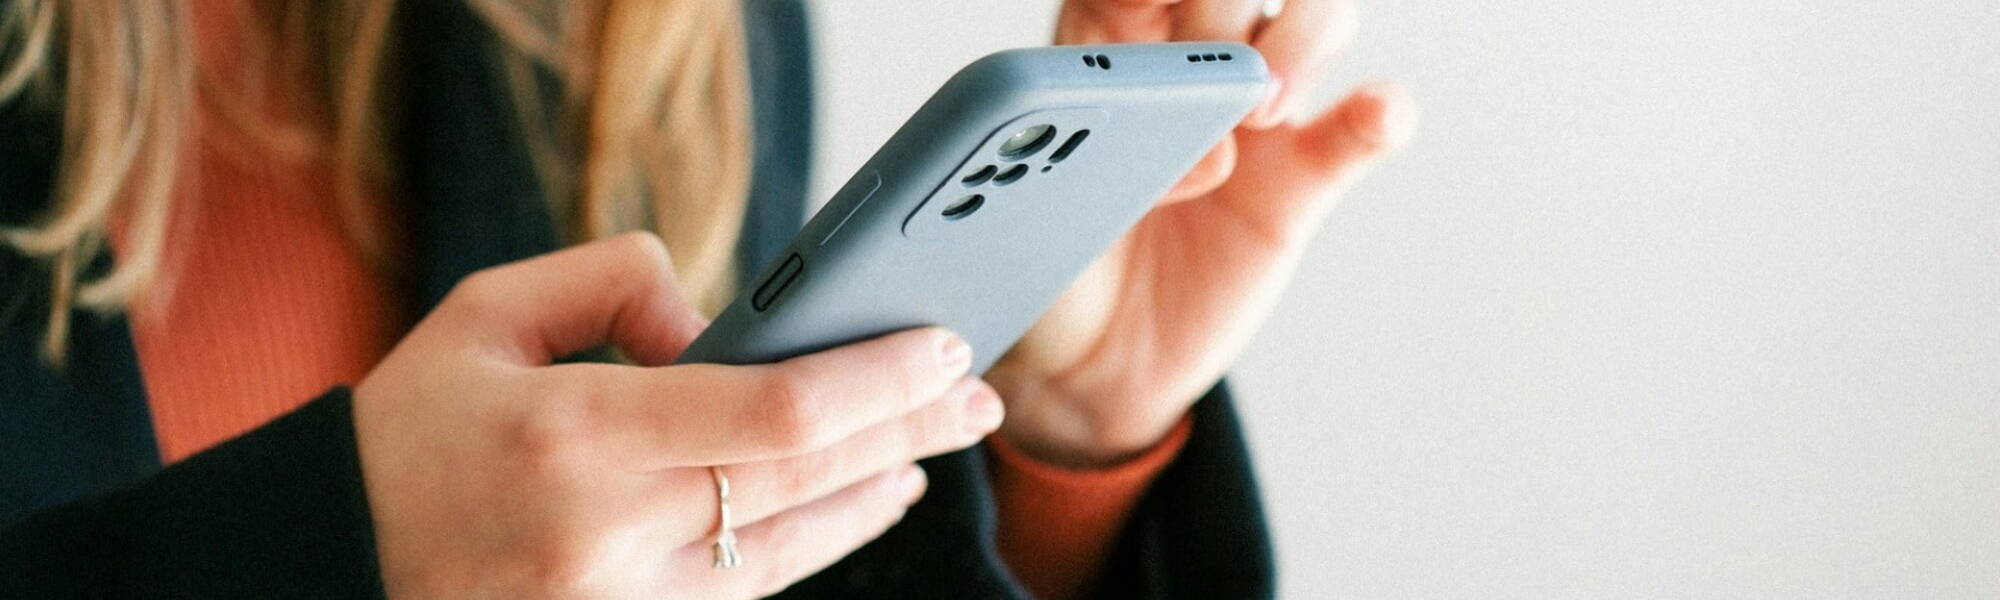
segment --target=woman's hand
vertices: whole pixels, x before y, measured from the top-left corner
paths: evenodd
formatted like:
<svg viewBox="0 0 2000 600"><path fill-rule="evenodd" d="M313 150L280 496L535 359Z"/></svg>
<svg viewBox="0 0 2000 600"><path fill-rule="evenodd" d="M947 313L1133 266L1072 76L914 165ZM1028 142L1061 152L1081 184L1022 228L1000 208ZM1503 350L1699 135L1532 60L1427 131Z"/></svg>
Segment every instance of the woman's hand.
<svg viewBox="0 0 2000 600"><path fill-rule="evenodd" d="M1244 41L1261 50L1279 84L1268 100L1196 166L1138 226L1083 274L1020 343L987 376L1007 400L1010 418L1001 431L1014 445L1042 459L1076 468L1110 464L1148 448L1161 439L1235 358L1277 299L1309 240L1340 193L1360 177L1368 165L1400 144L1414 127L1414 110L1397 88L1386 84L1365 85L1322 114L1302 119L1308 94L1352 32L1351 5L1343 0L1288 0L1277 16L1264 17L1262 0L1069 0L1058 23L1059 44L1196 40Z"/></svg>
<svg viewBox="0 0 2000 600"><path fill-rule="evenodd" d="M460 284L355 391L355 425L384 578L391 597L597 596L727 598L767 595L821 569L883 532L923 493L926 479L913 460L969 446L999 425L1003 408L989 387L966 375L970 352L956 336L938 329L908 331L776 364L760 366L666 365L706 324L679 298L664 247L650 235L628 235L477 273ZM711 543L718 526L718 500L709 465L724 465L743 566L714 569ZM550 364L551 359L610 341L640 365Z"/></svg>

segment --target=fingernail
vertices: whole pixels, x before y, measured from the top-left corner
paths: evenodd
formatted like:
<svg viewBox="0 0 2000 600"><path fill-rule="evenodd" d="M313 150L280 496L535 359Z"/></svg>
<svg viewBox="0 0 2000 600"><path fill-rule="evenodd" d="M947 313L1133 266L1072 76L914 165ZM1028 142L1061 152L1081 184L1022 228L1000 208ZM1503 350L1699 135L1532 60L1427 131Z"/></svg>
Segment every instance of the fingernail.
<svg viewBox="0 0 2000 600"><path fill-rule="evenodd" d="M959 336L953 334L945 333L938 350L940 363L955 370L963 370L969 367L971 356L971 350L968 344Z"/></svg>
<svg viewBox="0 0 2000 600"><path fill-rule="evenodd" d="M1004 408L998 396L988 387L978 383L967 400L965 407L965 421L967 432L974 436L983 436L997 429L1004 417Z"/></svg>
<svg viewBox="0 0 2000 600"><path fill-rule="evenodd" d="M906 504L913 503L921 498L926 488L927 476L921 467L913 464L904 468L897 476L896 484L906 500Z"/></svg>

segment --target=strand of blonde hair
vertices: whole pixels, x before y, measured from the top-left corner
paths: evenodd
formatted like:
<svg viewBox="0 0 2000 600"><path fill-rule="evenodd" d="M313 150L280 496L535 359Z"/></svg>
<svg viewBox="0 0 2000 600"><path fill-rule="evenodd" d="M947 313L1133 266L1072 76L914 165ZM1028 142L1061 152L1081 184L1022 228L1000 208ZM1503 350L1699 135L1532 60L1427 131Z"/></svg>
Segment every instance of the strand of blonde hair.
<svg viewBox="0 0 2000 600"><path fill-rule="evenodd" d="M297 148L330 142L340 219L364 255L384 264L399 253L373 212L397 175L386 159L395 90L381 83L393 66L392 0L323 0L250 5L280 11L275 39L318 42L293 59L297 65L321 65L330 136L320 138L260 120L237 98L207 98L220 90L195 75L183 3L153 0L14 0L0 27L0 104L35 97L61 98L63 142L51 204L36 222L0 229L0 242L47 265L50 303L41 352L51 364L63 364L74 308L114 312L157 283L172 208L182 133L198 93L246 137L275 147L277 160L307 154ZM572 241L582 241L649 226L666 238L682 281L700 306L712 314L733 294L734 236L741 225L750 169L748 86L740 18L736 2L701 0L466 0L505 42L501 61L544 192ZM528 64L550 68L566 84L560 110L549 120ZM125 219L118 260L99 277L82 276L105 249L113 217ZM53 64L65 65L58 81Z"/></svg>
<svg viewBox="0 0 2000 600"><path fill-rule="evenodd" d="M59 4L49 0L19 0L13 34L20 50L9 67L0 101L16 100L34 74L48 71L51 49L59 32L68 33L64 49L63 139L51 211L36 225L0 229L0 240L24 254L50 263L50 307L42 349L46 361L62 364L72 307L103 311L116 310L131 292L147 283L158 265L165 221L172 198L172 181L188 89L184 56L188 41L179 3L142 0L80 0ZM106 225L117 206L127 198L139 208L130 213L131 250L102 277L86 281L79 275L105 246Z"/></svg>

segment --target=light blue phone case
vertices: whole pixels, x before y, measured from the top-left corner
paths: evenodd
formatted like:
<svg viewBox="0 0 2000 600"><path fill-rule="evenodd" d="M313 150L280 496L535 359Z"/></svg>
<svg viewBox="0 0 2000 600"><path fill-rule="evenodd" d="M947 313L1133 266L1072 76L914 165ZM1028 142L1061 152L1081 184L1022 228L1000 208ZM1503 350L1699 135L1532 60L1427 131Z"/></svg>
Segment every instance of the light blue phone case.
<svg viewBox="0 0 2000 600"><path fill-rule="evenodd" d="M772 362L914 327L940 324L965 336L974 351L973 373L983 373L1014 343L1076 276L1143 216L1167 190L1263 98L1270 78L1262 58L1249 46L1229 43L1162 43L1016 49L989 55L957 72L811 219L785 252L731 303L678 360L682 363L754 364Z"/></svg>

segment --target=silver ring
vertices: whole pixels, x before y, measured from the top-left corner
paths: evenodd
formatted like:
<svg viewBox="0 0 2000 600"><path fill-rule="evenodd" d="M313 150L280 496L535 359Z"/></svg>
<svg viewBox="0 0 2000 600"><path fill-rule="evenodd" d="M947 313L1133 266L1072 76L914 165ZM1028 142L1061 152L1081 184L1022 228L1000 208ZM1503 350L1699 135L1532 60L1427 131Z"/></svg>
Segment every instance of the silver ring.
<svg viewBox="0 0 2000 600"><path fill-rule="evenodd" d="M736 545L736 539L732 527L731 509L729 504L730 488L729 479L724 475L720 466L710 466L710 472L717 488L719 511L719 524L713 545L714 557L713 567L723 569L734 568L741 565L742 559Z"/></svg>

